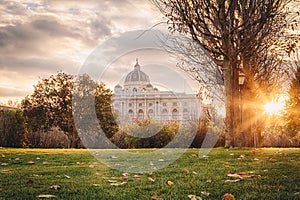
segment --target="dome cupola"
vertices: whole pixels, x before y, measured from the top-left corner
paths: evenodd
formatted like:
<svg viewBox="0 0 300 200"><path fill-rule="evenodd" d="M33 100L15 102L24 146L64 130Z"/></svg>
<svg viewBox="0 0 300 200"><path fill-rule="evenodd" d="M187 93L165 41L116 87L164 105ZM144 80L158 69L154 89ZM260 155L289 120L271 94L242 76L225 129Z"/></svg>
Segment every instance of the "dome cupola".
<svg viewBox="0 0 300 200"><path fill-rule="evenodd" d="M150 83L150 80L148 75L146 75L142 70L141 72L140 66L138 62L138 59L136 59L136 63L134 67L134 70L129 73L128 74L125 79L124 85L139 84L146 84Z"/></svg>

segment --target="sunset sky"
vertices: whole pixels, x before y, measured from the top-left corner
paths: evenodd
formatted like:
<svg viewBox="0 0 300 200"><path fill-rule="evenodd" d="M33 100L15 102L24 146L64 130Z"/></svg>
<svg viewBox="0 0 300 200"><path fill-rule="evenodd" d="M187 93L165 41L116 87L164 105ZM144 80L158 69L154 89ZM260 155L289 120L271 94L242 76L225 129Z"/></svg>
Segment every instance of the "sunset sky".
<svg viewBox="0 0 300 200"><path fill-rule="evenodd" d="M159 22L163 21L162 15L147 1L139 0L87 0L83 1L77 0L17 0L13 1L1 0L0 5L0 95L0 102L6 103L8 99L20 99L32 92L33 86L41 78L45 78L54 73L61 71L76 74L91 52L99 45L112 37L120 35L128 31L142 30L149 29ZM135 58L129 61L129 65L134 65Z"/></svg>

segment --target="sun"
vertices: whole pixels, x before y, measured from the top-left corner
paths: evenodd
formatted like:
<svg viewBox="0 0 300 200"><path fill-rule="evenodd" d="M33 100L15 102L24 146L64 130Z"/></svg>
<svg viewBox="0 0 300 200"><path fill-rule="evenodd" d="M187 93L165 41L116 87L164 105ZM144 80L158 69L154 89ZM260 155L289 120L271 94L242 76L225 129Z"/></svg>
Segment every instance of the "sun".
<svg viewBox="0 0 300 200"><path fill-rule="evenodd" d="M283 111L285 107L285 102L287 98L285 97L281 97L283 98L280 98L276 101L272 100L272 101L266 103L264 107L264 113L271 115L278 115L282 114Z"/></svg>

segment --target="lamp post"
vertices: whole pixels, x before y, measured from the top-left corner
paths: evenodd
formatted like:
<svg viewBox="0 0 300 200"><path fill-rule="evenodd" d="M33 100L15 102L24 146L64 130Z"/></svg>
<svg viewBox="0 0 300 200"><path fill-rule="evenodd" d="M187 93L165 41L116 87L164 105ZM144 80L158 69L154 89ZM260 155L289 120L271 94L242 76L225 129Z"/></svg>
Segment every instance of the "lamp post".
<svg viewBox="0 0 300 200"><path fill-rule="evenodd" d="M244 84L245 79L245 75L240 69L239 74L239 102L240 116L240 120L239 125L240 129L239 130L242 137L244 137L243 128L243 109L242 94L243 96L242 92L242 88Z"/></svg>

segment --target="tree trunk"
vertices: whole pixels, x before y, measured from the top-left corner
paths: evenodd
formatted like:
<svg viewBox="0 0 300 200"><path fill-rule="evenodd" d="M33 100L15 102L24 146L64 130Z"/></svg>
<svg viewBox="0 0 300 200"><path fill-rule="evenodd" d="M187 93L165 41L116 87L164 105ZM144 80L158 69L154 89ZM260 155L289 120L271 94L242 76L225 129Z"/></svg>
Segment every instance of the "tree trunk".
<svg viewBox="0 0 300 200"><path fill-rule="evenodd" d="M225 122L225 146L226 148L233 147L234 145L234 139L235 135L234 130L234 99L233 90L234 86L233 75L233 69L230 62L228 61L224 61L224 76L225 96L225 102L226 108L225 106L226 111Z"/></svg>

